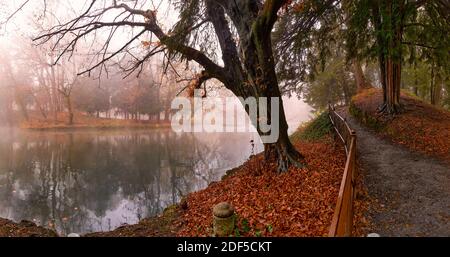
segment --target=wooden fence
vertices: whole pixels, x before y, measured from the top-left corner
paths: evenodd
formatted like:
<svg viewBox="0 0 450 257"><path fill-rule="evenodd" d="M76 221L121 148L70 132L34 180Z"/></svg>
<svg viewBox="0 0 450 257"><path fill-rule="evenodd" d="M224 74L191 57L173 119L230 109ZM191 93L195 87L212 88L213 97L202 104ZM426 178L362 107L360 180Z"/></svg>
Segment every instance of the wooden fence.
<svg viewBox="0 0 450 257"><path fill-rule="evenodd" d="M347 157L343 176L340 188L336 206L329 232L329 237L338 237L351 236L352 234L353 220L353 201L356 192L355 188L356 184L356 133L350 128L345 119L336 112L335 108L329 105L329 117L332 123L337 136L344 144Z"/></svg>

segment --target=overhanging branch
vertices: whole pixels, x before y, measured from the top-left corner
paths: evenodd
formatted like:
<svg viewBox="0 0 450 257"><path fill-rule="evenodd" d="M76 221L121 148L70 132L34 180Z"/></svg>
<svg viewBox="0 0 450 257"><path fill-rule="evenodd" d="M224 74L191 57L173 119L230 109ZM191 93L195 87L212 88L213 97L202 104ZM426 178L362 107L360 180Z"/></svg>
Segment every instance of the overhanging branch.
<svg viewBox="0 0 450 257"><path fill-rule="evenodd" d="M132 8L124 3L117 4L117 1L113 1L111 6L103 8L100 12L96 11L92 11L92 7L97 0L92 0L87 10L74 19L64 24L58 25L48 30L44 33L33 39L41 44L49 42L53 38L57 38L54 48L61 43L64 38L70 35L73 38L63 48L62 52L59 56L58 61L65 53L73 51L79 39L95 33L102 28L130 26L131 27L142 27L143 31L122 46L119 50L108 56L103 55L102 60L90 68L80 74L92 71L93 69L97 68L118 54L124 51L146 31L150 31L160 40L161 44L165 46L165 49L177 52L189 60L193 60L203 67L211 76L223 82L226 82L225 69L215 63L202 52L194 48L184 44L178 41L176 35L166 35L156 21L156 11L146 10L147 11ZM100 20L108 11L115 9L122 9L131 14L120 21L115 21L123 12L111 22L104 22ZM133 15L143 17L144 21L138 22Z"/></svg>

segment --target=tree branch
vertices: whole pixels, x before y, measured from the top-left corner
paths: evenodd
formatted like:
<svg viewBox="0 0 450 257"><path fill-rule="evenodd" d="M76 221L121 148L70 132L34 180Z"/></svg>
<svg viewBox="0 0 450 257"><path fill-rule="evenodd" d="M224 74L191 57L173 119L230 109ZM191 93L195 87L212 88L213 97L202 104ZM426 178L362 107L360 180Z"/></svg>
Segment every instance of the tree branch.
<svg viewBox="0 0 450 257"><path fill-rule="evenodd" d="M124 3L118 4L117 1L113 1L112 5L104 8L99 12L93 11L94 15L91 11L96 0L92 0L88 9L76 18L64 24L52 28L45 33L33 39L35 41L40 41L40 44L47 43L52 37L58 37L55 47L60 44L61 40L69 34L75 36L64 49L62 55L75 47L79 39L94 33L102 28L109 27L118 27L122 26L139 27L143 27L145 31L149 31L153 33L168 50L177 52L189 60L193 60L199 64L212 76L225 83L227 81L224 68L216 64L203 53L195 48L185 45L177 39L176 35L172 36L166 35L156 21L156 12L149 10L146 11L133 8ZM130 22L127 17L120 21L107 22L99 21L108 10L123 9L131 15L140 16L144 18L144 22L135 21L133 16ZM98 63L83 73L88 72L98 67L119 53L124 51L132 42L138 39L139 35L143 35L142 31L138 36L134 37L116 52L108 57L103 56L102 61ZM87 20L85 24L78 25L84 20Z"/></svg>
<svg viewBox="0 0 450 257"><path fill-rule="evenodd" d="M400 43L407 45L417 46L425 48L433 49L437 49L436 47L430 46L420 43L412 42L407 42L403 41Z"/></svg>
<svg viewBox="0 0 450 257"><path fill-rule="evenodd" d="M206 5L208 16L212 23L220 44L222 54L222 58L225 65L225 69L231 73L233 78L238 81L242 82L243 78L243 71L241 65L237 48L236 43L233 38L228 22L225 17L224 8L218 4L213 0L207 0ZM226 86L232 86L231 84Z"/></svg>

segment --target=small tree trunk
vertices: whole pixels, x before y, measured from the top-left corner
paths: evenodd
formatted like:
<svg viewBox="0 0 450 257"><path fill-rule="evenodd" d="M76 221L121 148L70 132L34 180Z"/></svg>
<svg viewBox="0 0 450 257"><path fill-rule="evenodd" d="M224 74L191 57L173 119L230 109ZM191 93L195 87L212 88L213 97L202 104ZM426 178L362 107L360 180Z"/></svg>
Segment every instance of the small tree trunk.
<svg viewBox="0 0 450 257"><path fill-rule="evenodd" d="M416 64L414 64L414 84L413 91L416 96L418 96L418 79L417 75Z"/></svg>
<svg viewBox="0 0 450 257"><path fill-rule="evenodd" d="M69 120L68 118L69 125L73 125L74 121L74 116L72 103L70 94L65 96L66 97L67 109L68 107Z"/></svg>
<svg viewBox="0 0 450 257"><path fill-rule="evenodd" d="M58 100L57 100L59 93L58 88L57 90L56 79L55 69L52 65L52 67L50 67L51 75L51 101L50 101L52 106L51 106L53 113L53 120L54 124L56 124L58 120Z"/></svg>
<svg viewBox="0 0 450 257"><path fill-rule="evenodd" d="M440 105L441 101L441 96L442 92L443 82L441 78L440 74L435 74L435 76L433 84L434 89L433 96L433 104L436 105Z"/></svg>
<svg viewBox="0 0 450 257"><path fill-rule="evenodd" d="M169 116L169 112L167 109L164 113L164 121L167 122L168 122L170 118Z"/></svg>
<svg viewBox="0 0 450 257"><path fill-rule="evenodd" d="M344 81L340 82L342 83L342 88L344 96L344 103L347 107L350 103L351 97L347 83Z"/></svg>
<svg viewBox="0 0 450 257"><path fill-rule="evenodd" d="M353 62L353 69L358 93L370 87L367 82L362 69L361 66L360 62L356 59L354 59Z"/></svg>
<svg viewBox="0 0 450 257"><path fill-rule="evenodd" d="M434 97L434 63L432 63L431 66L431 71L430 88L430 103L434 105L435 104Z"/></svg>
<svg viewBox="0 0 450 257"><path fill-rule="evenodd" d="M37 104L39 111L40 109L40 112L44 119L47 119L47 114L45 110L38 100L36 99L35 98L36 106Z"/></svg>
<svg viewBox="0 0 450 257"><path fill-rule="evenodd" d="M20 107L21 112L26 121L29 121L29 117L27 108L25 104L24 104L22 100L20 100L19 99L18 104Z"/></svg>
<svg viewBox="0 0 450 257"><path fill-rule="evenodd" d="M7 104L6 111L6 116L7 122L9 126L13 126L15 122L14 118L13 107L13 103L12 99L9 99Z"/></svg>
<svg viewBox="0 0 450 257"><path fill-rule="evenodd" d="M442 81L440 75L441 74L436 73L436 67L433 61L431 68L431 72L430 91L430 103L433 105L439 105L440 103L442 87Z"/></svg>
<svg viewBox="0 0 450 257"><path fill-rule="evenodd" d="M20 92L19 93L17 88L16 87L14 91L15 97L15 101L18 106L19 106L21 114L22 114L23 118L27 121L29 121L29 117L26 104L24 103L23 98Z"/></svg>
<svg viewBox="0 0 450 257"><path fill-rule="evenodd" d="M164 112L164 121L168 122L170 119L170 113L171 109L170 108L170 104L166 104L166 106Z"/></svg>

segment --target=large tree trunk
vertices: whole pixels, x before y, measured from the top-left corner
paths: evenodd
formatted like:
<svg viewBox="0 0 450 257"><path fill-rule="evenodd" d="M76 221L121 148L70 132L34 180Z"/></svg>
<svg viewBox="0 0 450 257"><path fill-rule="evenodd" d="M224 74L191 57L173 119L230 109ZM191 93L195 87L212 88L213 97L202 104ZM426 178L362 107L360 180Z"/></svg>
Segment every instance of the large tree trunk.
<svg viewBox="0 0 450 257"><path fill-rule="evenodd" d="M255 97L259 103L260 97L268 97L267 113L262 115L258 109L257 121L252 122L257 123L262 118L267 119L267 124L272 124L271 109L271 97L279 98L279 133L277 141L264 143L264 154L266 161L277 161L279 172L287 171L290 165L302 167L303 156L294 148L289 139L287 123L277 77L275 70L275 65L271 37L273 25L278 18L277 12L286 1L276 0L267 0L261 8L256 3L246 4L240 2L224 1L220 7L215 1L207 1L208 13L218 37L222 52L224 64L227 70L227 75L222 81L236 96L245 98ZM237 30L240 42L238 51L227 21L224 11L229 15ZM258 125L254 123L260 136L267 136ZM235 8L241 9L237 14ZM247 114L250 109L246 108Z"/></svg>
<svg viewBox="0 0 450 257"><path fill-rule="evenodd" d="M398 112L400 107L400 93L401 71L401 64L399 61L395 61L391 58L386 59L386 89L384 93L386 97L385 107L384 111L389 114L394 114Z"/></svg>
<svg viewBox="0 0 450 257"><path fill-rule="evenodd" d="M383 105L379 107L379 111L383 111L387 98L385 93L387 88L386 75L386 68L385 61L386 63L385 56L383 50L384 45L383 38L381 33L377 33L377 34L376 38L378 47L377 50L377 55L380 72L380 79L382 87L383 93ZM382 29L382 22L380 12L380 6L378 1L371 1L372 21L374 25L375 29L375 31L381 31Z"/></svg>
<svg viewBox="0 0 450 257"><path fill-rule="evenodd" d="M303 167L304 158L296 149L292 144L289 138L288 131L288 126L283 105L281 94L278 87L270 86L270 83L266 87L270 92L266 91L265 93L258 91L252 91L256 94L252 94L244 84L236 93L236 95L244 98L253 97L257 98L262 95L268 98L267 114L262 113L258 105L257 112L258 110L257 118L254 125L257 130L258 134L263 137L274 131L267 133L262 132L258 123L259 120L263 119L263 120L267 119L267 124L272 124L273 119L271 109L275 107L271 106L270 97L277 97L279 100L279 112L277 113L279 122L279 133L276 142L267 143L263 142L264 146L264 157L267 162L276 162L278 166L278 172L286 172L291 164L297 167ZM246 92L251 94L241 95L237 92ZM245 108L246 112L250 115L250 108ZM258 87L253 89L265 88L263 87Z"/></svg>
<svg viewBox="0 0 450 257"><path fill-rule="evenodd" d="M380 70L383 78L382 80L385 84L383 88L383 104L379 111L389 115L394 115L400 111L400 97L401 81L402 59L402 43L405 8L404 2L388 1L383 8L385 8L383 14L385 16L382 20L378 11L378 15L376 27L378 32L385 31L382 39L380 34L377 38L379 49L379 57L382 57L380 61ZM381 66L384 62L384 68Z"/></svg>
<svg viewBox="0 0 450 257"><path fill-rule="evenodd" d="M267 118L268 124L273 122L273 118L271 115L271 105L270 98L275 97L279 99L279 131L278 140L274 143L264 143L265 157L266 161L277 161L278 165L278 171L281 172L287 171L290 165L300 167L304 166L301 162L305 159L295 148L291 143L288 134L288 129L283 102L275 70L275 65L270 37L265 37L264 33L271 33L265 30L264 22L258 23L258 20L253 28L253 36L247 47L245 56L253 56L253 58L249 57L245 61L246 72L249 76L248 84L252 85L252 90L246 90L254 97L268 97L268 114L263 114L263 118ZM262 136L267 135L261 131L258 126L258 133ZM258 120L261 120L261 114L258 109ZM243 83L244 87L248 83Z"/></svg>
<svg viewBox="0 0 450 257"><path fill-rule="evenodd" d="M278 139L276 143L268 143L264 144L264 152L265 160L271 162L276 161L278 166L278 171L281 172L288 171L289 165L293 165L297 167L302 167L303 165L304 158L295 148L292 144L289 138L288 133L288 126L284 112L283 108L280 108L279 118L280 122L279 135ZM280 101L280 105L283 105L282 101ZM264 135L262 132L260 135Z"/></svg>

